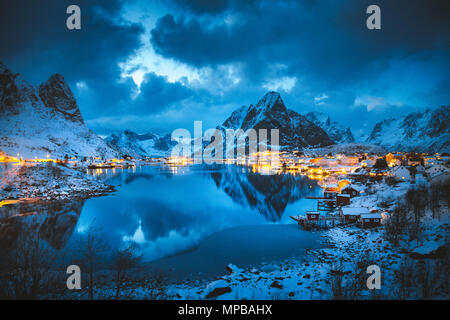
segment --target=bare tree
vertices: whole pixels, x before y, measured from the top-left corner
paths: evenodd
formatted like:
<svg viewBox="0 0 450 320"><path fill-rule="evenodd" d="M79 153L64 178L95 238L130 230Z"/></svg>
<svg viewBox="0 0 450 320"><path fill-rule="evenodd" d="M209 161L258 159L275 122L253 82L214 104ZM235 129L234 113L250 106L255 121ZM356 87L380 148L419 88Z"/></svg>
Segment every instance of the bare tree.
<svg viewBox="0 0 450 320"><path fill-rule="evenodd" d="M430 203L429 201L430 208L432 212L432 217L434 218L438 218L440 221L440 206L441 186L440 184L431 184L430 187Z"/></svg>
<svg viewBox="0 0 450 320"><path fill-rule="evenodd" d="M414 282L415 274L415 265L413 261L406 255L405 255L402 262L396 270L394 270L394 284L396 285L395 294L398 299L406 299L411 296L412 288L417 284Z"/></svg>
<svg viewBox="0 0 450 320"><path fill-rule="evenodd" d="M85 234L81 236L77 244L78 248L78 253L80 258L80 262L82 269L87 270L88 278L88 295L89 299L94 299L94 291L95 281L94 277L102 263L106 250L110 247L103 233L100 228L95 226L94 223L91 223Z"/></svg>
<svg viewBox="0 0 450 320"><path fill-rule="evenodd" d="M153 300L162 300L166 298L166 284L165 282L166 280L163 274L159 272L154 271L149 273L149 275L147 275L146 279L143 283L144 288L147 293L146 299Z"/></svg>
<svg viewBox="0 0 450 320"><path fill-rule="evenodd" d="M114 279L116 290L115 298L120 299L122 289L128 289L128 293L130 294L131 285L136 278L131 275L130 271L139 267L141 263L142 259L142 255L137 254L136 246L132 244L126 247L118 249L115 253L113 259L112 266L114 273Z"/></svg>
<svg viewBox="0 0 450 320"><path fill-rule="evenodd" d="M392 214L385 224L385 236L387 240L392 242L395 246L399 245L400 240L402 235L407 231L407 228L410 223L410 218L408 214L408 208L400 201L398 201L394 209Z"/></svg>
<svg viewBox="0 0 450 320"><path fill-rule="evenodd" d="M54 250L48 246L45 242L40 240L37 233L32 233L28 234L22 234L16 239L15 243L12 247L7 249L3 248L2 256L0 266L0 295L6 298L25 299L37 299L53 290L54 280L54 273L50 270L57 260L57 256Z"/></svg>

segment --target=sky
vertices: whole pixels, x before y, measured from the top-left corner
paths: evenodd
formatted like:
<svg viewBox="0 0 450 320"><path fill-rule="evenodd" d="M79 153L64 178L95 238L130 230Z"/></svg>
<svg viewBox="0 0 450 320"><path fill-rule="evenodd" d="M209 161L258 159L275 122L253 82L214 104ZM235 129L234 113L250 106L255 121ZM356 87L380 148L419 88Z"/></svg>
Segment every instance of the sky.
<svg viewBox="0 0 450 320"><path fill-rule="evenodd" d="M345 1L323 0L193 0L189 1L179 0L1 0L0 5L0 61L33 84L40 84L56 73L63 75L74 93L86 123L96 133L104 135L129 129L139 133L151 132L164 133L179 128L193 129L193 120L203 120L203 128L210 128L222 123L237 107L256 103L268 91L278 91L287 107L303 114L312 111L324 112L333 119L351 128L356 137L367 135L378 121L449 104L450 98L450 5L450 1L424 0L351 0ZM66 8L74 3L81 8L81 30L67 30L66 25ZM366 8L373 3L381 8L381 30L368 30L366 26Z"/></svg>

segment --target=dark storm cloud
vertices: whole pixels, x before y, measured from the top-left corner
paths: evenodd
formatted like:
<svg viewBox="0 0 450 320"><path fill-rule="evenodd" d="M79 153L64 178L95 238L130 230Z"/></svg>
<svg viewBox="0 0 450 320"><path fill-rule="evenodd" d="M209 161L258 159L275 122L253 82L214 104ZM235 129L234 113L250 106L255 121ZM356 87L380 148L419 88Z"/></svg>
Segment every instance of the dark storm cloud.
<svg viewBox="0 0 450 320"><path fill-rule="evenodd" d="M153 73L147 73L141 85L140 90L141 92L134 102L132 112L140 114L149 113L155 113L163 110L168 106L178 101L189 97L194 93L190 89L178 82L173 83L169 83L165 77L158 76Z"/></svg>
<svg viewBox="0 0 450 320"><path fill-rule="evenodd" d="M82 29L75 31L67 30L66 25L66 8L74 1L18 1L6 0L1 2L1 13L2 27L0 33L1 42L9 44L1 46L0 53L3 59L19 69L25 69L25 75L27 75L26 67L32 66L34 70L48 70L49 75L55 68L68 77L79 78L83 77L100 78L110 74L111 64L125 58L141 45L139 37L143 30L138 24L129 24L117 20L116 16L121 8L119 1L105 1L95 2L87 0L76 1L81 8L82 20ZM43 76L37 72L29 72L31 77L38 78Z"/></svg>
<svg viewBox="0 0 450 320"><path fill-rule="evenodd" d="M138 89L130 78L122 79L119 63L124 61L142 45L140 37L145 30L138 24L134 24L121 20L119 16L123 2L117 0L99 1L84 0L80 1L63 0L53 1L19 1L5 0L0 3L0 18L2 27L0 31L0 59L14 72L20 73L29 81L36 84L43 82L54 73L62 73L77 98L83 115L86 119L109 114L139 114L159 111L172 102L183 97L186 90L182 85L168 83L165 78L148 75L142 89L143 95L136 101L132 100L132 93ZM66 25L66 7L75 3L81 7L81 30L67 30ZM76 83L83 83L84 87L78 88Z"/></svg>
<svg viewBox="0 0 450 320"><path fill-rule="evenodd" d="M171 13L160 18L151 33L151 41L156 51L163 55L196 67L215 67L226 64L239 66L239 88L232 88L229 93L229 101L238 96L242 103L236 100L236 105L248 103L251 94L254 102L265 92L262 88L265 81L286 76L298 79L290 93L282 93L287 106L302 113L317 110L328 113L335 119L351 126L365 124L370 132L373 123L387 116L397 116L427 106L435 107L449 100L448 76L450 47L450 1L399 1L380 0L375 2L366 0L336 1L229 1L220 12L206 16L200 12L191 10L190 14ZM366 8L373 4L380 5L382 29L374 31L366 29ZM321 107L314 105L314 97L325 93L330 96ZM384 100L374 110L362 103L371 98ZM355 102L358 97L366 98L355 107Z"/></svg>
<svg viewBox="0 0 450 320"><path fill-rule="evenodd" d="M235 22L228 24L222 20L193 16L185 16L175 17L169 14L161 18L151 33L151 41L158 52L183 62L197 66L214 65L238 61L245 63L248 70L247 75L260 75L264 73L268 63L277 62L289 64L293 73L311 73L327 82L333 80L340 82L360 77L363 71L371 71L371 64L376 60L388 58L397 53L402 54L423 50L439 48L448 50L450 23L446 16L449 8L449 1L377 1L382 10L382 30L374 32L365 28L366 8L372 3L368 1L348 1L344 2L328 1L315 2L309 1L261 1L248 10L240 11ZM228 7L228 12L233 13L232 1Z"/></svg>
<svg viewBox="0 0 450 320"><path fill-rule="evenodd" d="M389 116L408 112L410 108L425 106L434 107L449 101L450 37L450 1L362 0L337 1L327 0L258 0L161 0L162 6L150 6L143 0L82 0L78 1L64 0L1 0L0 5L0 61L35 84L45 81L51 74L60 73L66 78L78 100L83 116L93 124L104 123L100 133L107 133L112 125L142 128L143 132L168 123L206 119L221 123L234 107L256 102L268 89L267 84L287 78L296 80L291 89L281 92L287 106L300 112L319 110L348 125L364 123L373 127L373 121L384 116L384 111L389 110ZM140 88L140 95L134 96L138 89L131 78L122 78L119 63L129 60L138 50L144 49L141 39L150 40L154 50L162 56L186 64L189 69L199 71L200 79L190 82L184 79L172 82L157 74L169 74L173 80L176 70L141 65L148 61L127 65L128 70L134 65L138 71L148 70ZM82 9L82 30L69 32L66 27L66 7L77 3ZM366 28L366 7L372 4L380 5L382 30L370 31ZM124 8L131 3L134 7L132 21L138 21L147 27L157 21L149 35L140 24L121 19ZM142 118L151 119L169 111L175 114L178 109L178 119L167 119L158 124L137 121ZM371 112L365 103L373 98L385 101ZM314 97L328 96L320 106L314 104ZM154 59L153 54L143 58ZM168 131L175 129L166 124Z"/></svg>
<svg viewBox="0 0 450 320"><path fill-rule="evenodd" d="M130 93L129 82L120 82L120 71L117 63L122 61L141 45L140 36L143 31L141 26L120 21L117 16L121 8L120 1L93 1L85 0L76 2L80 6L82 21L81 30L67 30L66 25L66 8L75 2L63 0L53 1L18 1L6 0L1 2L0 14L2 27L0 31L0 43L9 45L2 45L0 51L0 58L15 72L19 72L28 80L34 83L44 82L51 74L58 73L62 74L69 83L77 96L75 83L82 80L90 90L92 106L80 105L84 116L88 117L103 112L112 112L118 101L125 100Z"/></svg>
<svg viewBox="0 0 450 320"><path fill-rule="evenodd" d="M184 0L169 0L168 3L179 7L184 10L187 10L195 13L202 14L216 14L221 12L227 9L229 0L188 0L190 1Z"/></svg>

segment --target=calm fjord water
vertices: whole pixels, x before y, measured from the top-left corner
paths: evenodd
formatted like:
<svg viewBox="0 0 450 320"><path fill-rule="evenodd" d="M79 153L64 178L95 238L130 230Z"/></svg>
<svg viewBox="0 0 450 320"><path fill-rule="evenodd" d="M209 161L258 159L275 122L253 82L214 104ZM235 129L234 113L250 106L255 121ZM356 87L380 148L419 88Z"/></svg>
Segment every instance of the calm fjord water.
<svg viewBox="0 0 450 320"><path fill-rule="evenodd" d="M228 263L244 266L295 256L301 256L304 249L317 246L318 234L299 230L289 217L314 208L316 202L304 198L308 195L316 195L321 191L316 182L304 176L293 176L289 174L275 175L264 175L253 173L249 167L227 166L202 166L169 168L158 166L144 166L133 169L109 171L103 178L107 183L117 186L117 191L114 195L86 200L74 233L83 232L94 219L96 224L101 225L113 247L118 246L124 242L133 241L139 244L146 259L152 262L153 267L166 271L171 270L179 276L199 272L206 274L224 271Z"/></svg>
<svg viewBox="0 0 450 320"><path fill-rule="evenodd" d="M316 182L304 176L294 176L290 174L264 175L252 172L251 168L232 165L214 166L170 167L155 165L123 170L119 169L104 171L97 178L116 187L117 191L111 195L83 200L61 202L48 204L36 210L39 214L32 217L23 217L11 220L16 234L39 231L40 237L52 247L60 250L65 248L72 252L76 250L76 242L92 223L101 228L112 249L128 243L136 243L148 264L154 269L160 270L170 278L222 275L228 262L241 267L246 267L264 262L280 261L289 257L301 257L305 249L319 246L320 234L300 230L288 216L315 209L315 201L304 198L308 195L318 195L321 191Z"/></svg>

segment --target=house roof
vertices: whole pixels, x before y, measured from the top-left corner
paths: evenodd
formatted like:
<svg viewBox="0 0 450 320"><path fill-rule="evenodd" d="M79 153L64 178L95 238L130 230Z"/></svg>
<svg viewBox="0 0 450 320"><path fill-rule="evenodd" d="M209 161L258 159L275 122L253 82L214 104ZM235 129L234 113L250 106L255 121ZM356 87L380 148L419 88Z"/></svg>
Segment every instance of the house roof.
<svg viewBox="0 0 450 320"><path fill-rule="evenodd" d="M405 170L407 170L409 173L409 169L406 167L402 165L398 166L397 166L393 168L394 171Z"/></svg>
<svg viewBox="0 0 450 320"><path fill-rule="evenodd" d="M343 215L354 215L369 214L370 212L368 208L362 207L343 207L342 210Z"/></svg>
<svg viewBox="0 0 450 320"><path fill-rule="evenodd" d="M361 191L361 190L358 186L351 184L349 184L347 185L342 188L341 187L341 191L345 190L346 189L351 188L357 191Z"/></svg>
<svg viewBox="0 0 450 320"><path fill-rule="evenodd" d="M378 219L382 219L382 215L379 213L372 213L370 214L361 214L361 218L364 219L372 218L373 220L373 218Z"/></svg>

